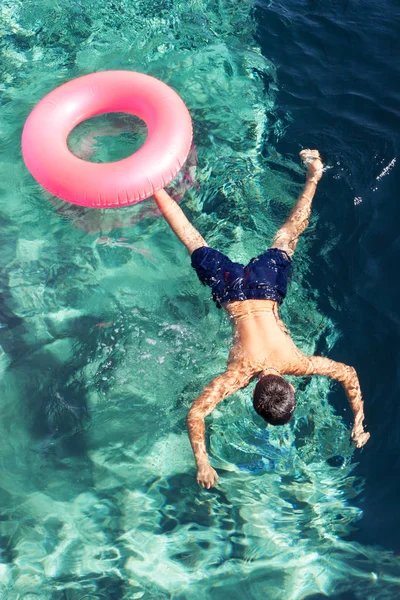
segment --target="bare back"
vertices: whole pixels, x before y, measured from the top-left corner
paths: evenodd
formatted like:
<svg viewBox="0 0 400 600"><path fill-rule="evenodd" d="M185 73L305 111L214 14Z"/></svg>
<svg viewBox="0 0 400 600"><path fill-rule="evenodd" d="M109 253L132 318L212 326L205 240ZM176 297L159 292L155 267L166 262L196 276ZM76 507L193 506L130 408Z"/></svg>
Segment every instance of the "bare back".
<svg viewBox="0 0 400 600"><path fill-rule="evenodd" d="M306 358L296 346L292 340L284 324L279 317L277 302L269 300L247 300L227 303L224 307L232 321L234 329L233 345L229 356L228 367L245 373L250 379L256 376L265 369L272 368L282 374L294 374L304 365Z"/></svg>

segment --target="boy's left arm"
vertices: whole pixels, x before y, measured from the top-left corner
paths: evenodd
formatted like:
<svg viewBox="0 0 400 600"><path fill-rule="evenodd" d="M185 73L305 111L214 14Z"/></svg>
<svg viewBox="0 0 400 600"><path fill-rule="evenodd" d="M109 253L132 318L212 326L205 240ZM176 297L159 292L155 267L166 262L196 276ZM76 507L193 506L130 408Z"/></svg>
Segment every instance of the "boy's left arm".
<svg viewBox="0 0 400 600"><path fill-rule="evenodd" d="M307 362L307 366L302 374L307 375L323 375L338 381L342 384L345 391L354 415L354 422L351 437L356 447L360 448L365 445L370 437L369 433L364 431L363 423L364 419L364 404L356 370L353 367L319 356L306 357Z"/></svg>

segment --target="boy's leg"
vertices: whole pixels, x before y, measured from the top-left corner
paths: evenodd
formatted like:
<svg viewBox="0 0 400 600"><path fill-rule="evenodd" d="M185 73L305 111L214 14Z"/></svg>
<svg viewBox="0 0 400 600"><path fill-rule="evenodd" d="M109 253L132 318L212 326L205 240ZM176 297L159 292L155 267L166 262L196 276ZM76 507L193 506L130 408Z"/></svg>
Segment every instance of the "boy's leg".
<svg viewBox="0 0 400 600"><path fill-rule="evenodd" d="M198 248L205 246L207 246L207 244L201 235L189 221L178 204L170 197L166 191L162 189L154 193L154 197L158 207L166 221L177 236L186 247L190 255Z"/></svg>
<svg viewBox="0 0 400 600"><path fill-rule="evenodd" d="M277 232L275 236L271 247L280 249L285 251L289 256L293 255L300 235L306 229L311 210L311 205L318 183L322 176L323 172L323 165L318 151L306 149L300 152L300 156L304 164L308 165L306 183L302 193L298 198L287 220L284 224Z"/></svg>

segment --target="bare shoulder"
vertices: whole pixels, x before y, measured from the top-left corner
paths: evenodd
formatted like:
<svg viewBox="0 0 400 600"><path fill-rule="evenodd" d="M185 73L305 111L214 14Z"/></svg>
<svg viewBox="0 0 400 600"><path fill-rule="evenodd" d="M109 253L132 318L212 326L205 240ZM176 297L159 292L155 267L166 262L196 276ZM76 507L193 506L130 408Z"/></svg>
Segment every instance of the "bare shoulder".
<svg viewBox="0 0 400 600"><path fill-rule="evenodd" d="M240 389L246 387L250 382L254 374L254 369L252 369L249 361L245 359L239 347L233 346L230 352L226 372L226 379L232 387L236 387L236 389Z"/></svg>
<svg viewBox="0 0 400 600"><path fill-rule="evenodd" d="M312 365L309 357L302 353L300 349L296 345L290 336L287 337L290 339L290 358L289 358L287 367L284 372L289 375L302 376L312 375Z"/></svg>

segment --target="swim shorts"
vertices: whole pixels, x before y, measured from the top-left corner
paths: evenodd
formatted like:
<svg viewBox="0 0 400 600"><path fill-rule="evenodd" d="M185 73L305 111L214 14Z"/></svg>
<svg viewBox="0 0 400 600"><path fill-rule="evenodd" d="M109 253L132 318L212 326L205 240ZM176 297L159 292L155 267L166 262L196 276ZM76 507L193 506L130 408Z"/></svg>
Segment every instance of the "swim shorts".
<svg viewBox="0 0 400 600"><path fill-rule="evenodd" d="M286 296L287 286L292 273L292 262L287 253L282 250L272 248L251 260L246 266L240 263L233 262L224 254L210 247L204 246L195 250L191 256L191 262L201 282L211 288L213 299L219 309L223 303L234 301L241 301L251 299L268 299L281 303Z"/></svg>

